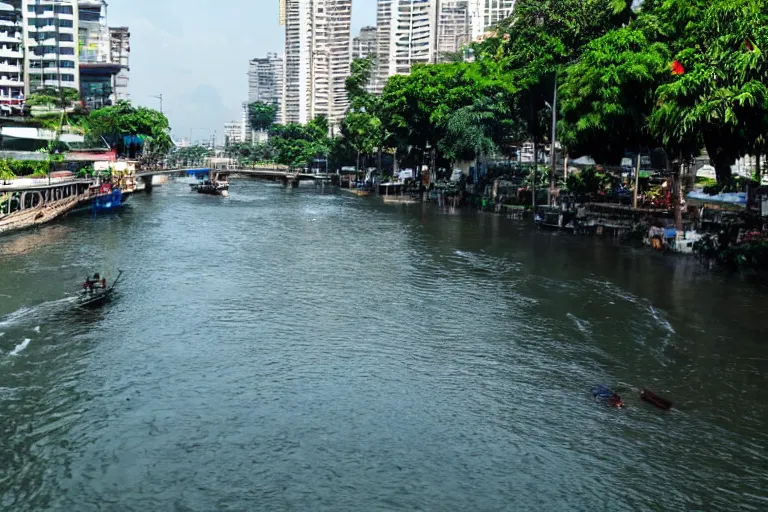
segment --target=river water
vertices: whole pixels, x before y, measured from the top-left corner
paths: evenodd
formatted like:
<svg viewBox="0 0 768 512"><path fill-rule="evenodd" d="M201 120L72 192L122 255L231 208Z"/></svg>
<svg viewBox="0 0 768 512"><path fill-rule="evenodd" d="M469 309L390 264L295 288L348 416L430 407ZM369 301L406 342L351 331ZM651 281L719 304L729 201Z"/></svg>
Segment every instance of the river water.
<svg viewBox="0 0 768 512"><path fill-rule="evenodd" d="M657 255L595 239L534 231L525 223L483 214L441 211L433 206L391 206L311 186L293 190L266 183L236 180L229 200L192 194L179 182L133 198L121 214L99 217L73 216L42 229L0 238L0 510L163 510L198 511L229 510L508 510L512 511L768 510L768 339L764 315L768 293L737 279L706 272L694 261ZM125 269L118 300L89 315L73 312L72 296L88 272L114 272ZM628 407L616 411L593 403L588 390L598 382L621 388ZM664 413L640 401L630 387L647 387L675 402L675 410Z"/></svg>

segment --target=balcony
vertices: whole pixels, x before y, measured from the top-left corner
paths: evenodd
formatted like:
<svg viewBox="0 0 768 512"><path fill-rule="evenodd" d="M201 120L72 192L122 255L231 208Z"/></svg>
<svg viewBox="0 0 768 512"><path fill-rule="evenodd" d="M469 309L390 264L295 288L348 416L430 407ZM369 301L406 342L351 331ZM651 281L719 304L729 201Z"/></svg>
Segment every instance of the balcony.
<svg viewBox="0 0 768 512"><path fill-rule="evenodd" d="M24 85L23 80L18 79L13 77L4 77L0 76L0 87L23 87Z"/></svg>
<svg viewBox="0 0 768 512"><path fill-rule="evenodd" d="M7 74L20 73L21 71L21 67L20 65L16 65L0 64L0 75Z"/></svg>
<svg viewBox="0 0 768 512"><path fill-rule="evenodd" d="M23 54L21 51L9 49L4 49L0 48L0 59L23 59Z"/></svg>
<svg viewBox="0 0 768 512"><path fill-rule="evenodd" d="M22 33L18 32L14 35L13 33L0 32L0 44L5 43L10 43L21 44L21 34Z"/></svg>

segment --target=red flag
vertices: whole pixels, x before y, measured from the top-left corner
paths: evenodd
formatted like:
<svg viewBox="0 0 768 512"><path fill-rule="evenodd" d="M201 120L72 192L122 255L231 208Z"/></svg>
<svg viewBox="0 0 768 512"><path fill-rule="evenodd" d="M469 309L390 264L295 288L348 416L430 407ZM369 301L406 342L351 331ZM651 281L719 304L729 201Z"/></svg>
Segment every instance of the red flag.
<svg viewBox="0 0 768 512"><path fill-rule="evenodd" d="M685 69L681 63L677 60L674 60L671 64L671 68L673 76L674 75L682 75L685 73Z"/></svg>

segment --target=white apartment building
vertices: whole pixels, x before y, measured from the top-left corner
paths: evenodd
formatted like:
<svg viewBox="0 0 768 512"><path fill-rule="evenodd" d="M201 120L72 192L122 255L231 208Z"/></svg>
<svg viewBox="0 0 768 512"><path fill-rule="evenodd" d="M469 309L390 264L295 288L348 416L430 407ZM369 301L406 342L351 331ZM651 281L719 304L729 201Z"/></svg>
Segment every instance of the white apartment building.
<svg viewBox="0 0 768 512"><path fill-rule="evenodd" d="M310 66L312 49L311 45L312 37L312 6L310 0L281 0L281 19L285 27L285 90L284 97L285 123L305 123L309 121L310 115L310 98L312 90L310 82Z"/></svg>
<svg viewBox="0 0 768 512"><path fill-rule="evenodd" d="M24 64L22 45L23 41L23 21L22 0L4 0L0 5L0 105L5 110L10 110L11 105L20 105L23 100L24 94L23 68Z"/></svg>
<svg viewBox="0 0 768 512"><path fill-rule="evenodd" d="M328 75L330 95L328 106L326 110L316 108L312 116L326 114L332 130L341 123L349 106L345 83L350 74L351 54L351 22L352 0L324 0L324 2L317 1L317 5L321 5L326 14L326 29L329 66ZM323 48L318 43L317 50L321 52ZM315 29L319 32L322 28Z"/></svg>
<svg viewBox="0 0 768 512"><path fill-rule="evenodd" d="M279 125L283 123L283 92L284 70L283 57L274 53L270 53L264 58L257 58L249 61L248 76L248 103L260 102L272 105L276 108L276 121Z"/></svg>
<svg viewBox="0 0 768 512"><path fill-rule="evenodd" d="M469 14L471 25L471 36L473 40L480 38L489 28L511 15L515 4L515 0L469 0Z"/></svg>
<svg viewBox="0 0 768 512"><path fill-rule="evenodd" d="M377 52L377 28L368 26L362 28L359 35L353 38L352 43L352 60L357 59L375 56Z"/></svg>
<svg viewBox="0 0 768 512"><path fill-rule="evenodd" d="M285 26L285 111L284 122L294 122L305 123L318 115L326 115L331 126L339 123L345 114L348 104L345 86L351 60L351 0L281 0L281 19Z"/></svg>
<svg viewBox="0 0 768 512"><path fill-rule="evenodd" d="M374 93L379 94L382 92L387 80L389 76L389 68L392 26L392 14L393 0L378 0L377 7L377 18L376 27L377 31L376 52L377 59L376 66L376 70L372 78L371 88Z"/></svg>
<svg viewBox="0 0 768 512"><path fill-rule="evenodd" d="M379 77L382 82L377 86L383 88L387 77L398 74L409 74L414 64L434 62L436 41L435 32L436 28L438 0L380 0L379 4L377 25L380 30L380 37L388 39L389 44L380 46L380 53L381 65ZM382 58L383 51L387 52L386 58Z"/></svg>
<svg viewBox="0 0 768 512"><path fill-rule="evenodd" d="M24 16L24 29L23 38L25 51L24 64L25 94L44 88L60 88L80 89L77 29L79 25L77 0L23 0L22 5Z"/></svg>
<svg viewBox="0 0 768 512"><path fill-rule="evenodd" d="M436 62L440 62L444 61L447 54L454 54L461 51L471 40L471 30L468 0L440 0L438 7L437 25L436 34L436 54L435 58Z"/></svg>
<svg viewBox="0 0 768 512"><path fill-rule="evenodd" d="M224 124L224 140L225 146L228 146L244 142L244 138L243 138L241 122L233 121Z"/></svg>
<svg viewBox="0 0 768 512"><path fill-rule="evenodd" d="M242 105L240 127L240 138L243 143L247 143L252 142L252 131L250 127L249 112L249 102L243 102Z"/></svg>
<svg viewBox="0 0 768 512"><path fill-rule="evenodd" d="M380 94L390 76L398 74L408 74L414 64L440 62L443 55L457 52L470 42L479 38L492 26L512 14L516 0L378 0L377 11L377 70L373 78L372 91Z"/></svg>

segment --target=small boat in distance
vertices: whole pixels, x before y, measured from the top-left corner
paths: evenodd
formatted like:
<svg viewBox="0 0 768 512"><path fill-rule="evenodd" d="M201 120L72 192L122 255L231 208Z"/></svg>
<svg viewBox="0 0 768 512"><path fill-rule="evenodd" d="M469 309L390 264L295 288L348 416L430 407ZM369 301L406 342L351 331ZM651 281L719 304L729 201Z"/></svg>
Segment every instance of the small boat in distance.
<svg viewBox="0 0 768 512"><path fill-rule="evenodd" d="M191 190L200 194L217 195L224 197L229 197L229 184L228 179L229 173L220 171L210 170L209 179L199 181L198 183L190 184Z"/></svg>
<svg viewBox="0 0 768 512"><path fill-rule="evenodd" d="M89 276L83 284L83 291L77 302L77 307L84 309L102 306L110 300L114 293L115 288L123 272L121 270L112 285L107 287L106 277L99 280L99 273L95 274L93 281Z"/></svg>

